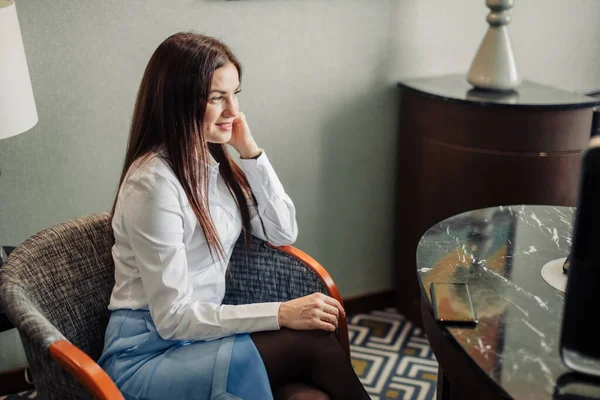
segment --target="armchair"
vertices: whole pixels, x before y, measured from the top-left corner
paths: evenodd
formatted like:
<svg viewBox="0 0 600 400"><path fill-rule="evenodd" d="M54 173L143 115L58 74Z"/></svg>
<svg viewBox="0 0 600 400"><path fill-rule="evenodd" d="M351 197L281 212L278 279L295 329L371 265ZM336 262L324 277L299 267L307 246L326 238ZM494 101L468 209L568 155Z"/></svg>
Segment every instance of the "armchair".
<svg viewBox="0 0 600 400"><path fill-rule="evenodd" d="M111 251L114 240L108 212L83 217L59 224L30 237L12 252L6 264L0 271L0 306L20 332L35 386L41 398L58 399L86 399L92 397L102 399L124 399L116 386L96 362L102 352L104 336L109 316L107 307L114 282L114 268ZM240 304L252 302L283 301L320 291L341 301L336 285L324 268L308 255L291 246L273 247L254 237L248 249L241 240L236 245L227 274L227 290L224 300L225 304ZM340 321L337 335L345 351L349 355L347 323L345 319Z"/></svg>

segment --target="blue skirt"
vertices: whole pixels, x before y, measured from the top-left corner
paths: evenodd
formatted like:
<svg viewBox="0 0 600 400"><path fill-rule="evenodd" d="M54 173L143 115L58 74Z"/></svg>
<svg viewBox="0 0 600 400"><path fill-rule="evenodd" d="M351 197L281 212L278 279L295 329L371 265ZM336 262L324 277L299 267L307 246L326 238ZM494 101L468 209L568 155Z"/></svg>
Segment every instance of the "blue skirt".
<svg viewBox="0 0 600 400"><path fill-rule="evenodd" d="M158 333L149 312L145 310L121 310L112 311L106 333L104 349L98 363L114 381L127 400L156 399L187 399L210 400L243 399L273 399L265 366L256 347L248 334L241 334L210 341L186 341L164 340Z"/></svg>

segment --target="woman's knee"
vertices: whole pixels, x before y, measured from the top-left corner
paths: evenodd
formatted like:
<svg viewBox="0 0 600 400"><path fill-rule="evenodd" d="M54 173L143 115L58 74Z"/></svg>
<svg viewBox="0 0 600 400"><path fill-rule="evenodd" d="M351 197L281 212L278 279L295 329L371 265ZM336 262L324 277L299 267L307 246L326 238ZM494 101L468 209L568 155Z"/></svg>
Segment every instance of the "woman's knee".
<svg viewBox="0 0 600 400"><path fill-rule="evenodd" d="M313 330L294 330L288 329L288 334L295 336L296 340L307 341L319 343L324 342L337 342L337 337L335 333L317 329Z"/></svg>
<svg viewBox="0 0 600 400"><path fill-rule="evenodd" d="M290 341L294 343L295 347L303 348L307 348L307 350L328 347L337 343L338 343L338 339L334 333L321 330L292 330L290 329L286 331Z"/></svg>
<svg viewBox="0 0 600 400"><path fill-rule="evenodd" d="M296 393L291 396L286 400L330 400L330 397L326 394L322 392L318 391L313 391L315 392L305 393Z"/></svg>
<svg viewBox="0 0 600 400"><path fill-rule="evenodd" d="M338 351L342 354L343 350L339 343L338 339L334 333L321 330L308 330L304 331L294 331L294 347L298 350L302 352L305 357L312 363L319 362L324 358L328 359L335 356Z"/></svg>
<svg viewBox="0 0 600 400"><path fill-rule="evenodd" d="M325 393L313 387L300 383L288 383L281 388L276 395L276 400L330 400L330 397Z"/></svg>

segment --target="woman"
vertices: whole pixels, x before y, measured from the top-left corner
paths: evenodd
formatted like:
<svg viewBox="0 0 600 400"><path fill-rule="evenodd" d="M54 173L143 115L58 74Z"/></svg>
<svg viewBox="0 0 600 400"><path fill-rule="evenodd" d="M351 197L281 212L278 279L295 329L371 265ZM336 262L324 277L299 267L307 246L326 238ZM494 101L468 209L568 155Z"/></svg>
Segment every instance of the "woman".
<svg viewBox="0 0 600 400"><path fill-rule="evenodd" d="M241 233L247 241L252 234L277 246L293 243L297 234L294 205L285 192L266 155L256 144L236 98L240 88L241 66L229 48L213 38L193 33L179 33L168 38L159 46L149 61L137 97L124 167L113 209L115 284L110 301L111 314L100 363L128 399L272 399L274 394L279 398L368 399L367 395L333 334L344 308L334 299L319 293L281 303L265 303L234 306L221 304L225 291L225 273L234 245ZM239 153L241 168L232 161L227 150L227 143Z"/></svg>

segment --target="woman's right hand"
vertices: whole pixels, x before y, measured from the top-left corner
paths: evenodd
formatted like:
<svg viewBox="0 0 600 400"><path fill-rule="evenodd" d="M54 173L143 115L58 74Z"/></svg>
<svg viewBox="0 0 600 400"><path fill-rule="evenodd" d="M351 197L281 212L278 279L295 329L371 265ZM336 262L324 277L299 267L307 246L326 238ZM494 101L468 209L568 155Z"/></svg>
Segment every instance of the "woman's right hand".
<svg viewBox="0 0 600 400"><path fill-rule="evenodd" d="M313 294L282 303L279 309L278 319L280 327L285 327L297 330L310 330L319 329L327 331L334 331L338 325L338 320L340 316L345 317L345 312L342 306L337 300L322 293L313 293Z"/></svg>

